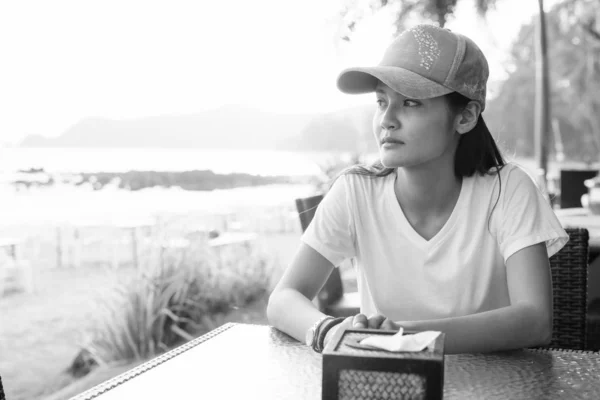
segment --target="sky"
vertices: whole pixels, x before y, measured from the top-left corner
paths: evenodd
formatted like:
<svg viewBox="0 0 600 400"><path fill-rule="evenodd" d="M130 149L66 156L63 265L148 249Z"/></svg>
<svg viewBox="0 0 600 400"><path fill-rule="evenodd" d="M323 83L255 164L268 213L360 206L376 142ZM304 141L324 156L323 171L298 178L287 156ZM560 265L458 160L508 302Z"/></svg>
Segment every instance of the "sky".
<svg viewBox="0 0 600 400"><path fill-rule="evenodd" d="M15 144L27 135L57 136L82 119L88 117L130 119L158 115L195 113L227 104L240 104L277 112L326 112L369 101L365 96L351 96L340 93L335 86L336 75L345 67L377 64L391 38L390 13L380 13L363 20L349 43L338 39L343 33L338 15L347 0L198 0L194 1L172 0L52 0L0 0L0 144ZM482 48L490 63L490 82L504 80L507 52L521 25L537 12L537 1L503 0L484 22L476 18L472 0L464 0L447 27L470 37Z"/></svg>

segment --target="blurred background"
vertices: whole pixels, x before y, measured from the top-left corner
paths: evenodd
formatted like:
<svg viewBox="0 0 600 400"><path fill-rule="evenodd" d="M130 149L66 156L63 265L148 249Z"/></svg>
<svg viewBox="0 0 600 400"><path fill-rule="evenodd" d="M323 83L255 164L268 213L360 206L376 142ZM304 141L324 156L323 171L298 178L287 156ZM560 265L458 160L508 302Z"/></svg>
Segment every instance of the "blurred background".
<svg viewBox="0 0 600 400"><path fill-rule="evenodd" d="M519 162L546 191L554 207L561 207L561 170L580 171L587 179L598 174L600 141L600 2L589 0L538 1L508 0L346 0L112 1L0 1L0 225L0 354L0 373L8 399L66 399L227 321L266 323L264 311L267 295L293 256L302 230L293 200L323 192L333 175L350 164L377 160L377 148L370 129L375 100L369 95L349 96L338 92L334 80L344 67L376 64L390 40L400 31L422 21L444 26L473 38L487 56L490 65L489 98L484 117L508 160Z"/></svg>

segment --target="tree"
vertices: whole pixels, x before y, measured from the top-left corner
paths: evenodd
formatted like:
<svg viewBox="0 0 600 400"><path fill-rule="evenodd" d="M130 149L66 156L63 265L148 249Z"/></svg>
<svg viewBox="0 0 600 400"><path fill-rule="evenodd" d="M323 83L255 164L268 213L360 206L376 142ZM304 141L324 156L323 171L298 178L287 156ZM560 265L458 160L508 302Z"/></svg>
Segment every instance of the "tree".
<svg viewBox="0 0 600 400"><path fill-rule="evenodd" d="M547 30L549 46L548 56L552 61L552 67L549 71L550 87L550 105L553 112L552 121L556 128L554 134L548 141L550 155L554 138L560 135L566 157L571 160L582 161L589 163L597 161L600 153L600 99L597 95L600 90L600 6L597 2L594 7L585 9L583 13L571 5L578 2L562 2L547 12ZM522 27L512 48L509 63L510 76L502 85L499 94L489 102L486 112L486 120L492 131L498 135L498 139L509 149L513 149L521 156L532 156L534 148L533 126L535 110L531 100L535 94L535 61L536 22L532 21Z"/></svg>
<svg viewBox="0 0 600 400"><path fill-rule="evenodd" d="M597 161L600 153L600 99L598 95L600 91L600 5L597 1L587 0L567 0L556 6L557 28L558 33L556 43L552 41L556 51L556 73L559 85L559 91L561 103L561 110L567 109L569 111L565 117L583 133L583 146L595 154L588 162Z"/></svg>
<svg viewBox="0 0 600 400"><path fill-rule="evenodd" d="M566 157L575 160L588 160L600 152L600 147L594 145L586 121L598 115L583 115L581 111L595 108L600 109L600 100L594 95L599 91L600 75L593 76L581 72L587 65L588 51L583 39L581 30L574 21L569 22L559 6L549 11L547 17L547 32L550 45L548 56L553 62L549 74L551 84L549 94L550 106L553 111L553 123L558 129L548 141L550 155L555 135L561 135ZM520 156L533 156L535 148L533 135L535 107L531 100L535 97L535 60L536 22L532 21L522 27L513 45L508 63L510 75L503 83L497 96L489 101L486 111L486 120L491 129L507 149L514 150Z"/></svg>
<svg viewBox="0 0 600 400"><path fill-rule="evenodd" d="M453 15L457 4L459 0L369 0L365 1L357 0L349 0L341 13L342 19L346 21L347 27L351 33L363 17L367 9L374 12L385 9L395 14L395 21L396 33L404 30L405 24L408 17L416 14L430 20L435 20L440 27L444 27L449 17ZM496 0L475 0L476 10L481 16L485 15L490 8L494 7ZM361 10L361 6L367 5L367 7Z"/></svg>

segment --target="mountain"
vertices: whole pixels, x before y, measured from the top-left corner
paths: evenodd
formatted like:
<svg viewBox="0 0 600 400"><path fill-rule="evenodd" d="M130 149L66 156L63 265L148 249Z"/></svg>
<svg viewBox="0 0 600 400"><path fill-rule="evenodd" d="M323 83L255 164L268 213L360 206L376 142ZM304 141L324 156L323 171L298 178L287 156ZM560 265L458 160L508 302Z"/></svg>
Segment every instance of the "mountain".
<svg viewBox="0 0 600 400"><path fill-rule="evenodd" d="M365 127L370 133L369 107L359 107L323 114L280 114L262 111L242 106L229 105L196 114L155 116L137 119L123 120L115 120L103 118L85 118L74 125L58 137L50 138L37 135L26 136L20 144L21 147L83 147L106 148L211 148L234 149L324 150L354 151L360 137L365 135Z"/></svg>
<svg viewBox="0 0 600 400"><path fill-rule="evenodd" d="M373 108L370 104L369 106L358 106L334 112L319 115L313 118L309 123L302 131L297 143L297 150L329 150L336 149L342 151L356 151L360 152L376 150L375 142L372 132L372 120Z"/></svg>

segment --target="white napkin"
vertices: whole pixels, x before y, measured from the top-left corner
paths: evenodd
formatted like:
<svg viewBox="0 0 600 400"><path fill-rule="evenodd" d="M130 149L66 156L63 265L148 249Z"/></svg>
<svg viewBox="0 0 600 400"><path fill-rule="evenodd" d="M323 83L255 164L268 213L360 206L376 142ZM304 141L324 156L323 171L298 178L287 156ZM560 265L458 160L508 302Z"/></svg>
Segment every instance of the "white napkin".
<svg viewBox="0 0 600 400"><path fill-rule="evenodd" d="M425 331L414 334L407 335L403 335L403 330L401 327L396 334L390 336L388 335L380 335L370 336L360 341L361 345L369 346L392 352L415 352L422 351L438 337L441 332L437 331Z"/></svg>

